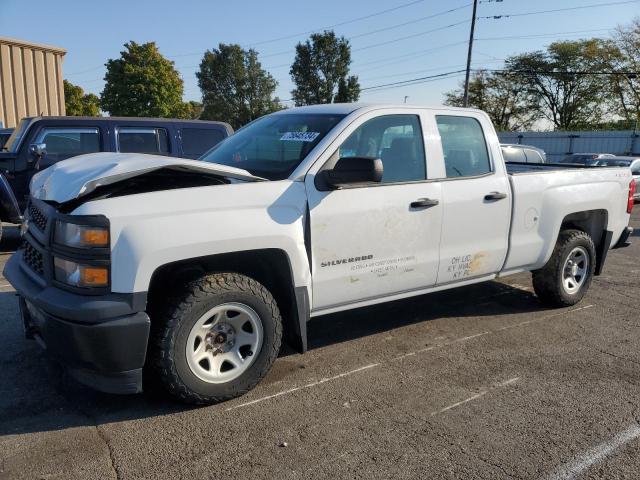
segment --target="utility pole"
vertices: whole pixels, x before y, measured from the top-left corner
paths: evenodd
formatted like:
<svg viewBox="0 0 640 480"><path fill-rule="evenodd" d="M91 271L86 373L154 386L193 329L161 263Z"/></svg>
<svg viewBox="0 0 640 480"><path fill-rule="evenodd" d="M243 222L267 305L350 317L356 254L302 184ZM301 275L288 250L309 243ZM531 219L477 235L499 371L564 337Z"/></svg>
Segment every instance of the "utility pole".
<svg viewBox="0 0 640 480"><path fill-rule="evenodd" d="M472 55L475 25L478 0L474 0L473 5L473 10L469 41L467 61L465 82L464 89L463 106L468 108L468 98L469 88L470 74Z"/></svg>

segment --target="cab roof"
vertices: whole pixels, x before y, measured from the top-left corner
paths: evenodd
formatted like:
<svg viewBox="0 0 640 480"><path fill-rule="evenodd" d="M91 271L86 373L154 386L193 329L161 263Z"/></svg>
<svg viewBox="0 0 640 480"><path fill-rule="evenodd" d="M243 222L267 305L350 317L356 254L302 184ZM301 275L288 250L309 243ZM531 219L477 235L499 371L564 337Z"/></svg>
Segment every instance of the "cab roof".
<svg viewBox="0 0 640 480"><path fill-rule="evenodd" d="M276 115L285 114L302 114L306 113L313 114L324 114L347 115L358 110L374 110L382 108L396 108L400 109L404 108L413 109L442 109L456 111L478 111L477 109L452 107L439 105L435 106L404 104L386 104L364 103L334 103L330 104L325 104L295 107L279 111Z"/></svg>

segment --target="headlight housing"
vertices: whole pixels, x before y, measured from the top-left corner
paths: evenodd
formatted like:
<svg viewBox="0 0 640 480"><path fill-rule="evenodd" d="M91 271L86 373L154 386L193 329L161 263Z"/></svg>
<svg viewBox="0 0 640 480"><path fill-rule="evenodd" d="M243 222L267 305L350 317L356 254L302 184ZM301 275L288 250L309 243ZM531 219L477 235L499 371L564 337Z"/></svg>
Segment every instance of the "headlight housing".
<svg viewBox="0 0 640 480"><path fill-rule="evenodd" d="M65 284L76 287L107 287L109 284L109 268L106 266L87 265L56 257L54 259L54 275L56 280Z"/></svg>
<svg viewBox="0 0 640 480"><path fill-rule="evenodd" d="M73 248L105 248L109 247L109 228L105 226L83 225L57 220L55 224L54 237L54 242L60 245Z"/></svg>

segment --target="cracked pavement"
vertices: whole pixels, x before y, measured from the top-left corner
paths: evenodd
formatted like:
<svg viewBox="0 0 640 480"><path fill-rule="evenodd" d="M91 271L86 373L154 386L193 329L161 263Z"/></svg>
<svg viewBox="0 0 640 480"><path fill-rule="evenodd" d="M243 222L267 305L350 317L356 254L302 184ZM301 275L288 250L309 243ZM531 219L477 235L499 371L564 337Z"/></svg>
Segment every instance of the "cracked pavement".
<svg viewBox="0 0 640 480"><path fill-rule="evenodd" d="M0 479L124 479L345 478L515 479L546 478L584 453L639 423L640 359L640 236L637 230L631 247L610 252L603 275L595 279L586 298L576 307L553 311L542 306L531 292L530 274L523 274L488 283L313 319L309 326L310 351L304 356L285 350L265 380L246 396L214 407L188 408L154 395L114 396L95 392L75 383L32 342L23 339L14 293L0 277L0 367ZM640 439L633 438L583 470L579 478L637 478L640 467ZM0 266L18 242L16 229L8 229L7 250L0 254ZM640 209L638 205L631 225L640 230Z"/></svg>

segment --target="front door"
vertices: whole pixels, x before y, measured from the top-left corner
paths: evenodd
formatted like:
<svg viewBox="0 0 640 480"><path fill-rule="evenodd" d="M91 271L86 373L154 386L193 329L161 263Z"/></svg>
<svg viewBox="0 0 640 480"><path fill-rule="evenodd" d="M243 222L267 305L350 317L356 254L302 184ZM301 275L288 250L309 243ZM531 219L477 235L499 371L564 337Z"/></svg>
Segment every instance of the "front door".
<svg viewBox="0 0 640 480"><path fill-rule="evenodd" d="M384 170L382 183L329 191L319 191L308 177L306 182L309 200L313 285L313 309L317 310L425 288L435 284L438 270L440 231L442 215L441 184L427 182L424 140L419 116L400 114L374 117L361 123L336 151L333 157L364 156L381 158Z"/></svg>

